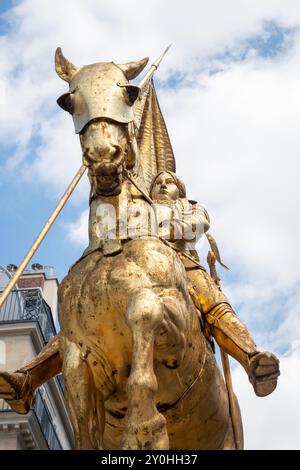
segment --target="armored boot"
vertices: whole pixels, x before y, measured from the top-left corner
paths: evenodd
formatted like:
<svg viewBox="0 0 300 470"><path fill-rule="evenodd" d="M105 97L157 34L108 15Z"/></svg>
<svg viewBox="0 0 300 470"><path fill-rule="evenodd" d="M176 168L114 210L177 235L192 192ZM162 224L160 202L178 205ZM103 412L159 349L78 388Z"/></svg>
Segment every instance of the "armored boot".
<svg viewBox="0 0 300 470"><path fill-rule="evenodd" d="M209 332L215 339L219 346L227 353L236 359L244 368L257 396L265 396L273 392L276 387L279 374L279 362L275 355L269 352L259 352L246 327L236 315L229 304L225 303L220 303L204 316Z"/></svg>
<svg viewBox="0 0 300 470"><path fill-rule="evenodd" d="M279 362L274 354L267 352L259 352L246 327L237 316L230 305L227 298L207 272L197 269L187 270L188 278L191 284L190 292L196 307L201 311L204 327L204 332L210 341L213 336L221 349L236 359L244 368L257 396L265 396L273 392L277 384L277 379L280 374L279 369Z"/></svg>
<svg viewBox="0 0 300 470"><path fill-rule="evenodd" d="M4 399L11 407L15 411L20 414L24 414L28 413L33 402L36 389L44 383L56 375L61 372L62 364L59 354L58 339L57 334L41 351L37 357L24 367L12 373L6 372L0 372L0 398Z"/></svg>

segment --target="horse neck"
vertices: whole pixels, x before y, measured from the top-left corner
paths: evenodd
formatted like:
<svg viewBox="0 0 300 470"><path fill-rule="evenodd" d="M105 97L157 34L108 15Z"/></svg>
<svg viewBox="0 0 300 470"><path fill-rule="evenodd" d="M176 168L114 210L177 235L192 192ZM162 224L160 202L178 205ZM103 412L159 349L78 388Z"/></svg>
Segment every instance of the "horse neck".
<svg viewBox="0 0 300 470"><path fill-rule="evenodd" d="M134 202L138 202L143 205L149 205L142 193L147 194L143 170L137 146L135 146L136 152L136 159L134 168L130 170L126 170L124 173L124 178L121 184L121 191L119 195L115 196L95 196L90 199L89 230L89 246L97 245L97 237L95 233L95 226L99 218L99 213L103 212L104 207L113 207L117 219L119 219L119 214L122 213L124 207L129 207L127 206ZM126 173L130 176L130 179L134 181L135 185L127 178Z"/></svg>
<svg viewBox="0 0 300 470"><path fill-rule="evenodd" d="M90 211L95 212L95 208L102 204L110 205L114 207L117 214L119 209L121 205L129 204L136 200L144 200L148 204L146 200L143 196L143 192L146 192L143 186L143 179L139 177L139 173L135 173L134 171L131 171L130 174L131 179L136 183L137 187L134 185L126 178L122 181L120 194L116 196L98 196L93 199L90 205ZM140 192L137 188L141 188Z"/></svg>
<svg viewBox="0 0 300 470"><path fill-rule="evenodd" d="M121 191L119 195L115 196L98 196L93 198L90 204L89 225L89 251L98 246L99 242L99 237L96 230L100 220L104 221L104 225L111 228L103 229L111 232L113 225L118 227L113 238L120 238L124 239L124 232L123 223L127 221L127 212L132 203L137 203L148 208L149 204L141 193L126 177L121 184ZM136 182L138 187L137 178L132 170L130 173L131 178ZM123 222L120 224L120 220Z"/></svg>

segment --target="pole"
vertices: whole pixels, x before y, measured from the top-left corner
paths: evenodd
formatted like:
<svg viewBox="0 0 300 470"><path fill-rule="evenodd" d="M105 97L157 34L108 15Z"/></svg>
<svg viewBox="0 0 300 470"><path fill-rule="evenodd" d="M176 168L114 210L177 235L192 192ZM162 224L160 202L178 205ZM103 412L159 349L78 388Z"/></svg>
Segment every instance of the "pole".
<svg viewBox="0 0 300 470"><path fill-rule="evenodd" d="M166 49L151 66L149 70L145 76L139 84L139 88L142 89L150 80L155 72L158 68L161 62L166 54L170 48L172 44L170 44Z"/></svg>
<svg viewBox="0 0 300 470"><path fill-rule="evenodd" d="M229 354L225 353L220 347L220 352L221 358L227 390L229 403L229 410L231 418L232 425L236 450L240 450L242 442L239 436L239 430L238 425L239 417L237 413L235 400L231 376L230 365L228 355Z"/></svg>
<svg viewBox="0 0 300 470"><path fill-rule="evenodd" d="M228 354L220 348L220 352L222 364L228 397L230 417L231 417L232 426L236 450L240 450L242 443L242 437L239 430L239 417L237 409L234 395L229 361ZM216 257L213 251L209 251L208 255L207 260L210 270L210 274L212 278L221 291L221 284L215 267Z"/></svg>
<svg viewBox="0 0 300 470"><path fill-rule="evenodd" d="M49 218L31 247L11 279L0 298L0 309L4 303L15 286L23 273L26 267L39 247L41 243L47 234L54 222L64 206L74 190L80 180L86 169L86 165L82 165L78 171L69 185L67 189L59 201L56 207Z"/></svg>

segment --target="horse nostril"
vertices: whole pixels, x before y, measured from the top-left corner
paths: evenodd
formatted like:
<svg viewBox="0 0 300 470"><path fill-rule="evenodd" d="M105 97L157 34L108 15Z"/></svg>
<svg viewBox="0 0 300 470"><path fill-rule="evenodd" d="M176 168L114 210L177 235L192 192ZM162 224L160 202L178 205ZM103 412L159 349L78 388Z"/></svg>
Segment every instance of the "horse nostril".
<svg viewBox="0 0 300 470"><path fill-rule="evenodd" d="M118 173L118 167L114 164L116 163L101 163L97 165L95 169L95 173L99 176L111 176L113 177L117 175Z"/></svg>
<svg viewBox="0 0 300 470"><path fill-rule="evenodd" d="M121 147L117 145L114 145L113 147L114 149L112 153L113 160L114 164L118 165L122 163L123 156L123 152Z"/></svg>
<svg viewBox="0 0 300 470"><path fill-rule="evenodd" d="M89 154L91 149L87 148L83 151L83 162L85 166L90 167L91 167L92 163L92 160Z"/></svg>

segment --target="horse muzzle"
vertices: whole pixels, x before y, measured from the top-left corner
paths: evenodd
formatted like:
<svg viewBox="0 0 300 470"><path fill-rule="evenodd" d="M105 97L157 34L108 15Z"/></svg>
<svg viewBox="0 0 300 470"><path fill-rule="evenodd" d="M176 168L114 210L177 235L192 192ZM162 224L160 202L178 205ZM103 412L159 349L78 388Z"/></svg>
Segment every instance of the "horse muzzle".
<svg viewBox="0 0 300 470"><path fill-rule="evenodd" d="M93 189L96 194L100 196L115 196L121 193L122 173L122 166L111 163L102 162L96 165L89 169L90 178L92 179Z"/></svg>

